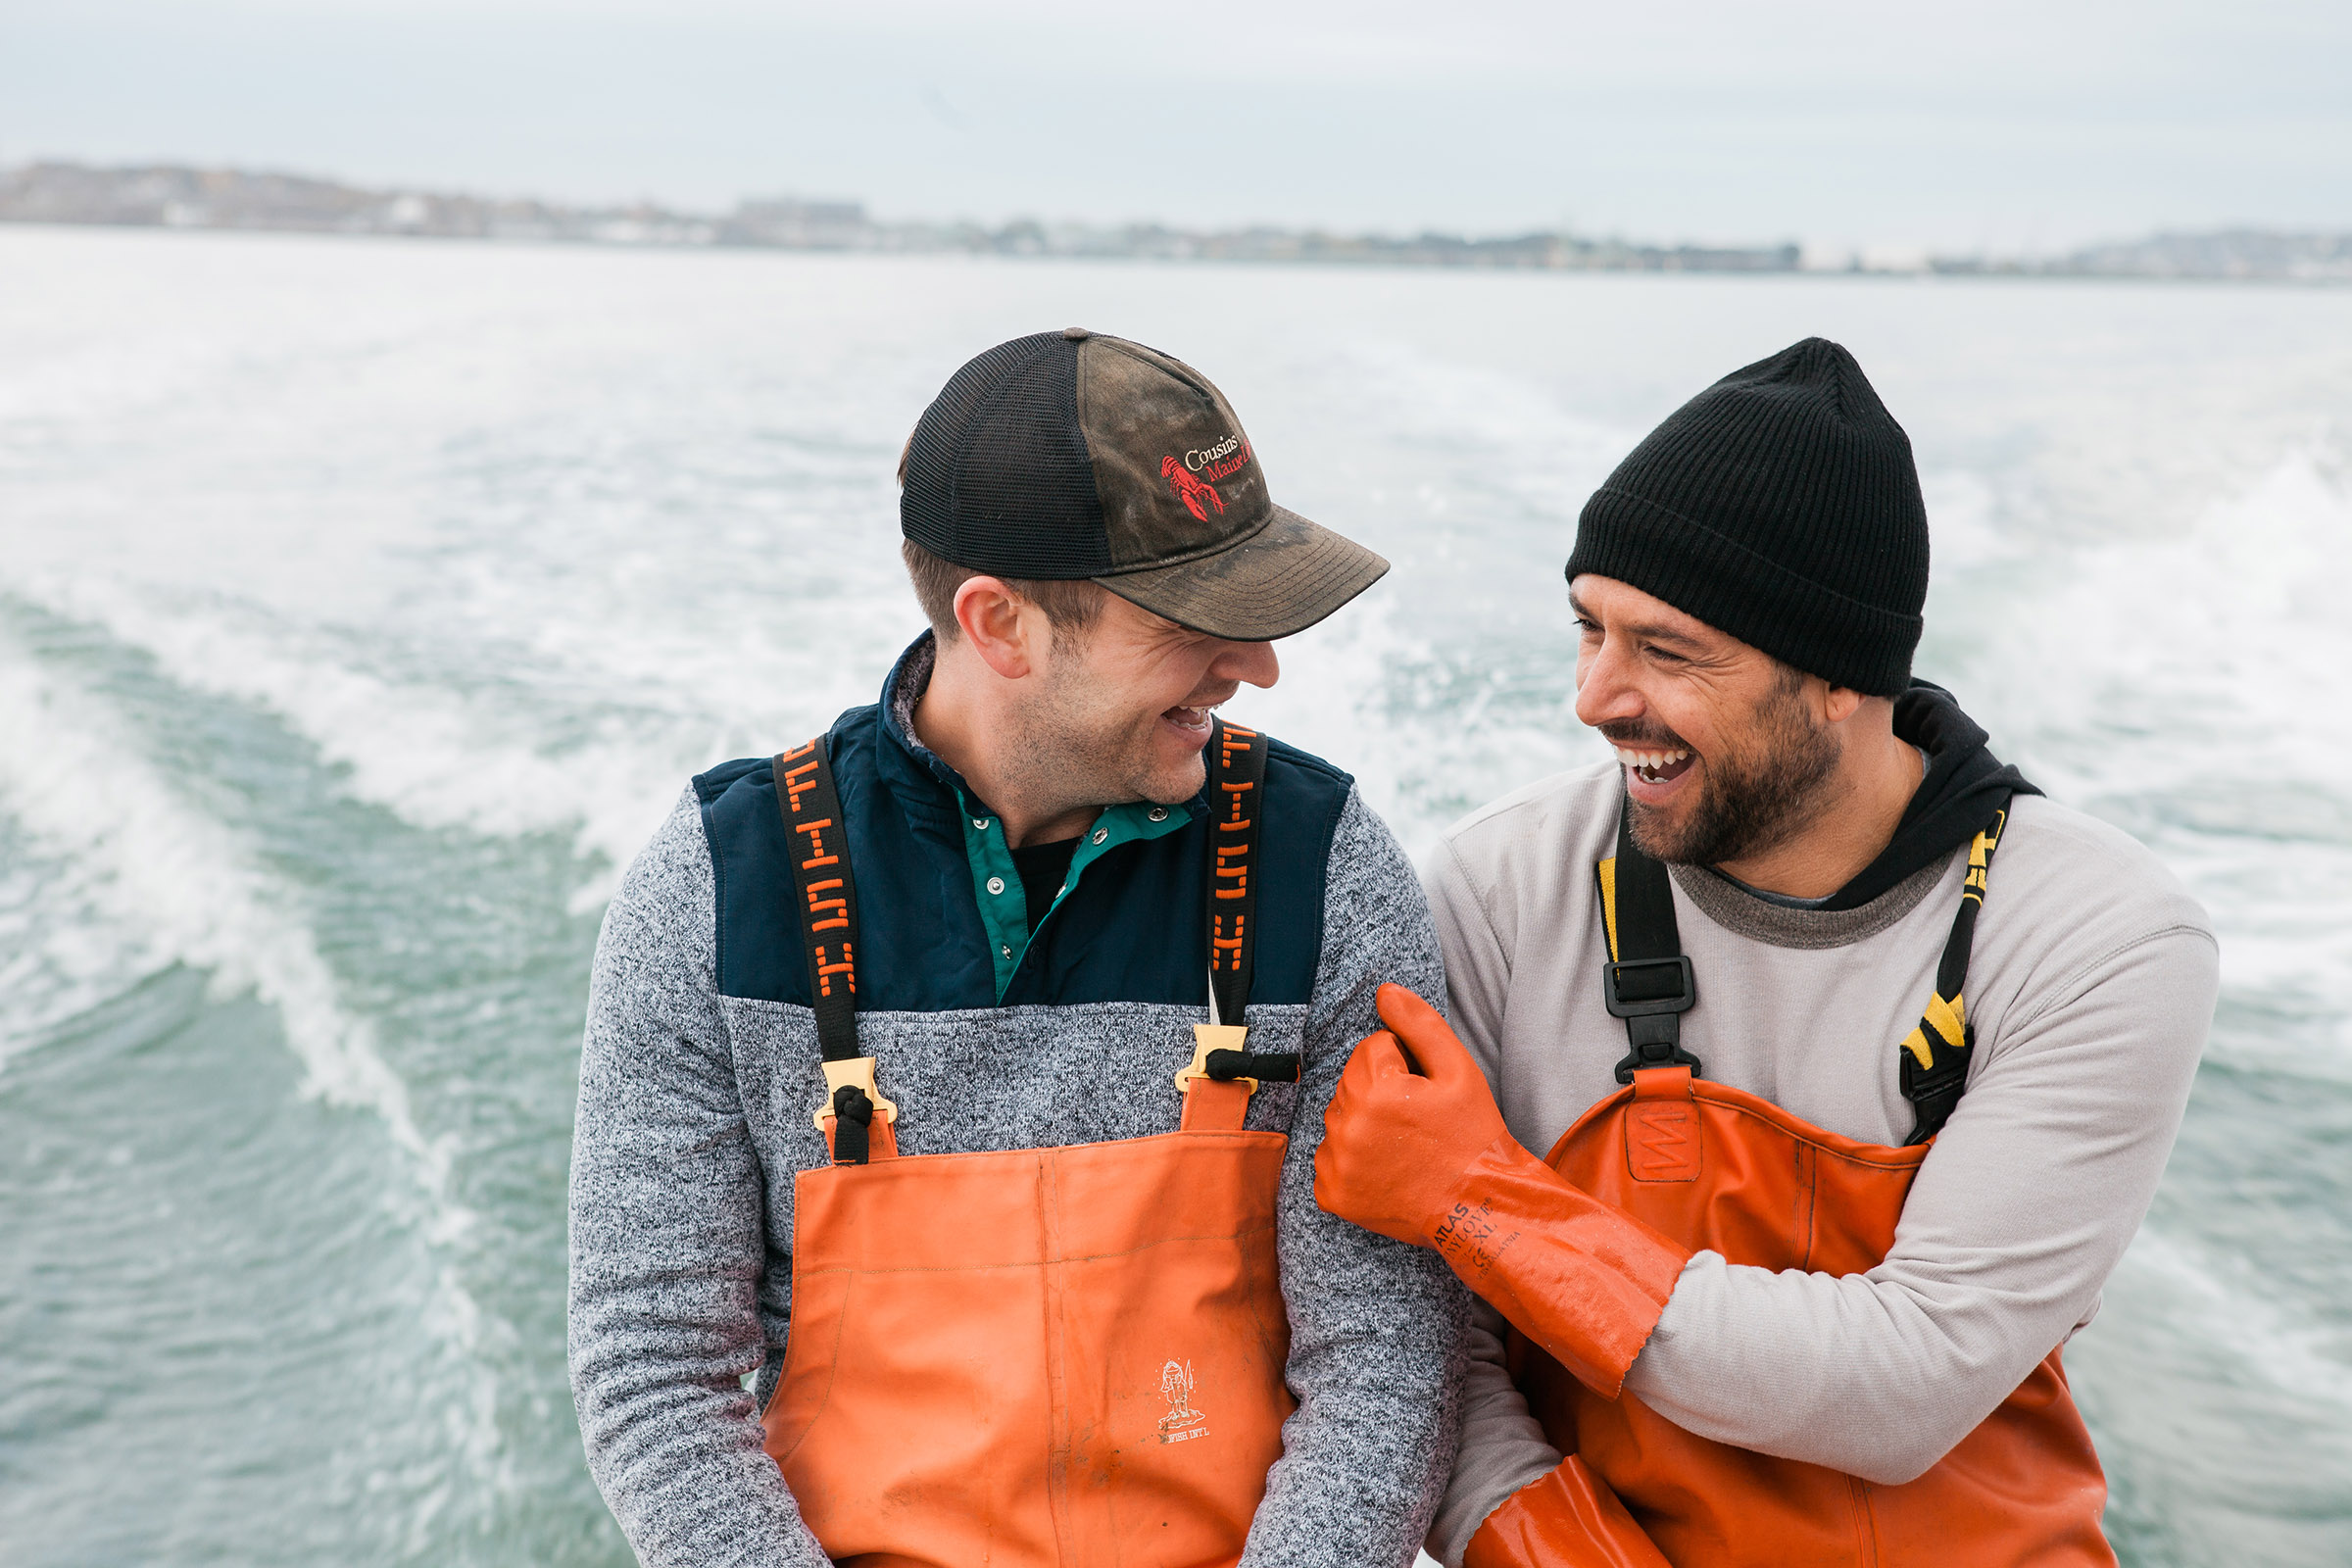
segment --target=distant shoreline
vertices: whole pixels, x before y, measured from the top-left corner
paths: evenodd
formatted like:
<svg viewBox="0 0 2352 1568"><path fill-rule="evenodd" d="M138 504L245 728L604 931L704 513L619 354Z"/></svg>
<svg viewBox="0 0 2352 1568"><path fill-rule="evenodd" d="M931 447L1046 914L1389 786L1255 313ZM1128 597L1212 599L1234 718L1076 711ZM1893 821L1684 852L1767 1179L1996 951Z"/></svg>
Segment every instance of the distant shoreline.
<svg viewBox="0 0 2352 1568"><path fill-rule="evenodd" d="M1408 236L1254 226L1201 230L1152 223L1118 224L878 220L858 202L747 199L726 215L698 215L646 204L595 208L408 189L370 189L309 176L168 165L111 168L45 161L0 172L0 222L574 244L661 249L758 249L825 254L924 255L1571 272L2016 277L2352 284L2352 233L2286 232L2247 228L2162 234L2042 258L1949 255L1886 247L1824 253L1789 242L1752 246L1663 245L1544 230L1486 237L1430 231Z"/></svg>
<svg viewBox="0 0 2352 1568"><path fill-rule="evenodd" d="M1444 268L1401 263L1295 261L1240 258L1175 259L1143 255L1076 254L1008 255L960 249L896 250L722 245L663 245L321 230L285 227L207 226L30 220L0 216L0 231L160 233L196 238L223 238L358 240L457 247L621 252L639 254L731 256L749 261L762 256L916 263L936 261L1014 265L1050 264L1180 268L1198 266L1283 270L1322 268L1366 273L1414 271L1502 277L1656 278L1678 276L1724 281L1783 282L1798 288L1814 283L1872 282L1888 285L1953 283L2089 285L2119 283L2148 286L2329 292L2347 286L2343 279L2005 270L1944 270L1910 271L1882 269L1739 270L1601 269L1562 270L1483 266Z"/></svg>

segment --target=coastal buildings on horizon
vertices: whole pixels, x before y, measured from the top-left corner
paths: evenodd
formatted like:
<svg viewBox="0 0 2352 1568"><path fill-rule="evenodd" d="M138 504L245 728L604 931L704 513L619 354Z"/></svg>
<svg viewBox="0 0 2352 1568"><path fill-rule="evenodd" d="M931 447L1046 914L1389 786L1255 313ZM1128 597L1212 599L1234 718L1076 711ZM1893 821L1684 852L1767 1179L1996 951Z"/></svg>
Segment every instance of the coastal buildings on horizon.
<svg viewBox="0 0 2352 1568"><path fill-rule="evenodd" d="M2042 257L1939 254L1914 248L1817 249L1790 242L1746 246L1664 245L1544 230L1493 237L1428 232L1405 236L1257 225L1197 230L1156 223L905 221L876 220L858 201L748 198L724 215L696 214L649 203L593 207L400 188L368 188L287 173L166 165L109 168L46 160L0 171L0 221L12 222L303 232L670 247L745 247L803 251L1437 267L1587 271L1850 272L2352 282L2352 232L2289 232L2251 228L2158 234Z"/></svg>

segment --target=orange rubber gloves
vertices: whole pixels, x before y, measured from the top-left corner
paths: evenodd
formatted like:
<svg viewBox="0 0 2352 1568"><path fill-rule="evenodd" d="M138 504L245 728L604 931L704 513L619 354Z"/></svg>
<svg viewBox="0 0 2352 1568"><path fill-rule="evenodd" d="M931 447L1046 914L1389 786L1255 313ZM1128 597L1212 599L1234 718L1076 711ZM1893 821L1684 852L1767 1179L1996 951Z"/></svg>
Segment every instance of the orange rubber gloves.
<svg viewBox="0 0 2352 1568"><path fill-rule="evenodd" d="M1439 1247L1438 1230L1454 1214L1462 1173L1492 1144L1511 1138L1482 1072L1435 1009L1405 987L1387 983L1376 993L1379 1015L1390 1027L1361 1041L1342 1075L1326 1116L1324 1141L1317 1152L1315 1193L1319 1205L1369 1230L1418 1246ZM1413 1045L1409 1057L1399 1036Z"/></svg>
<svg viewBox="0 0 2352 1568"><path fill-rule="evenodd" d="M1554 1470L1516 1493L1491 1514L1467 1544L1462 1568L1550 1568L1571 1564L1584 1568L1668 1568L1667 1559L1636 1522L1613 1492L1573 1455Z"/></svg>
<svg viewBox="0 0 2352 1568"><path fill-rule="evenodd" d="M1315 1199L1323 1209L1392 1238L1435 1248L1464 1283L1595 1393L1612 1399L1659 1317L1690 1253L1619 1209L1586 1195L1518 1145L1506 1128L1483 1073L1440 1014L1405 987L1383 985L1376 1002L1385 1029L1362 1042L1341 1076L1316 1157Z"/></svg>

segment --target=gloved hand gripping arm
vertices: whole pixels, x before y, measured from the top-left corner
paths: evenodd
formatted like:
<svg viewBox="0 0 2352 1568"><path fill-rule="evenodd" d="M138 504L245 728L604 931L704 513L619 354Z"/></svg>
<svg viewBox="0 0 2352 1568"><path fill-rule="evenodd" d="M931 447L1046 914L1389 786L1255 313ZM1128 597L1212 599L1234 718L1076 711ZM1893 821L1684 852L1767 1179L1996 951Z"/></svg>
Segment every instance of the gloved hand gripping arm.
<svg viewBox="0 0 2352 1568"><path fill-rule="evenodd" d="M1485 1077L1441 1015L1413 993L1392 984L1378 991L1379 1016L1390 1027L1363 1040L1341 1077L1315 1161L1315 1196L1320 1206L1378 1233L1437 1250L1464 1283L1596 1393L1613 1398L1659 1317L1689 1254L1644 1225L1581 1192L1521 1147L1507 1130ZM1470 1540L1463 1568L1512 1568L1571 1560L1622 1568L1665 1568L1665 1560L1602 1481L1574 1456L1503 1502Z"/></svg>
<svg viewBox="0 0 2352 1568"><path fill-rule="evenodd" d="M1413 993L1390 984L1378 992L1379 1016L1390 1027L1363 1040L1340 1080L1316 1158L1315 1198L1322 1207L1378 1233L1437 1250L1463 1282L1594 1392L1612 1399L1655 1325L1690 1254L1647 1226L1570 1184L1511 1138L1482 1072L1440 1014Z"/></svg>

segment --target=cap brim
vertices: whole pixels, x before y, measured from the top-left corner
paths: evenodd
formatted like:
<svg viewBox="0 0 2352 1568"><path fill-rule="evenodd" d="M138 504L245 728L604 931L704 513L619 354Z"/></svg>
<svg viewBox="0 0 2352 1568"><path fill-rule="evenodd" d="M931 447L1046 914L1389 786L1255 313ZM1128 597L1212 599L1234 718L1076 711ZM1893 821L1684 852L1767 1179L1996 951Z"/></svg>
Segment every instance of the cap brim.
<svg viewBox="0 0 2352 1568"><path fill-rule="evenodd" d="M1390 563L1370 550L1277 505L1263 528L1220 552L1173 564L1098 577L1093 580L1138 606L1194 630L1232 641L1268 641L1293 635L1324 619L1372 585L1389 570Z"/></svg>

